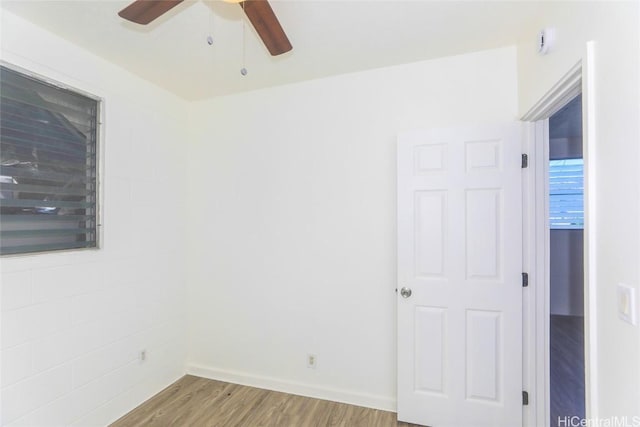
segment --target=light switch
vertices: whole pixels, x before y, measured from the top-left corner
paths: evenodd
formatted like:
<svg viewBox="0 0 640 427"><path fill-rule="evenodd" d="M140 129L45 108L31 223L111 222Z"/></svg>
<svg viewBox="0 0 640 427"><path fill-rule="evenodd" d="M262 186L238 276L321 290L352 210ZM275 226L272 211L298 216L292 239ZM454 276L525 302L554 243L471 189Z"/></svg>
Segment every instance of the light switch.
<svg viewBox="0 0 640 427"><path fill-rule="evenodd" d="M635 291L635 288L629 286L624 284L618 284L617 291L617 301L619 318L635 326L637 317L636 316Z"/></svg>

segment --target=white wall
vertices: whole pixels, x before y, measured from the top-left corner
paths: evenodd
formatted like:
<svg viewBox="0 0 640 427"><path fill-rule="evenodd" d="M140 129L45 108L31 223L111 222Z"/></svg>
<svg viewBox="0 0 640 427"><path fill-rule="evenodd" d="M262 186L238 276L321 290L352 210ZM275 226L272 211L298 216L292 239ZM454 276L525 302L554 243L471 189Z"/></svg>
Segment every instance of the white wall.
<svg viewBox="0 0 640 427"><path fill-rule="evenodd" d="M199 125L189 158L190 238L189 352L188 371L202 375L382 408L395 409L396 191L396 134L405 129L515 120L517 110L516 49L507 48L323 79L220 98L193 105L191 119ZM306 368L307 353L317 355L317 369Z"/></svg>
<svg viewBox="0 0 640 427"><path fill-rule="evenodd" d="M537 100L575 64L584 56L587 40L595 41L595 91L596 108L595 115L586 119L594 121L596 128L596 153L589 153L595 160L597 178L589 190L594 192L597 201L595 230L597 251L595 259L597 274L595 285L597 289L597 381L599 385L595 413L601 417L640 415L640 328L631 326L618 318L616 306L616 286L620 281L640 290L640 184L640 171L637 167L640 157L640 2L544 2L538 17L539 27L556 26L557 42L556 50L545 56L538 56L535 51L535 34L518 46L519 101L521 114L527 112Z"/></svg>
<svg viewBox="0 0 640 427"><path fill-rule="evenodd" d="M6 61L104 98L104 188L103 250L2 258L1 295L2 324L1 347L2 426L106 425L183 374L186 344L185 340L184 203L186 128L185 103L152 85L4 11L2 18L2 58ZM137 361L137 352L143 348L149 353L145 364Z"/></svg>

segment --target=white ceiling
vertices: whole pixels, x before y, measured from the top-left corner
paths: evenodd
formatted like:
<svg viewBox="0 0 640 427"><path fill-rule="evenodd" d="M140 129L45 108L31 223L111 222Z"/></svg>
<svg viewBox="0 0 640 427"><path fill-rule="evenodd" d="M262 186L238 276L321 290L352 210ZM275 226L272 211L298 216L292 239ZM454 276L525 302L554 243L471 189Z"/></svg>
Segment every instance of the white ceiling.
<svg viewBox="0 0 640 427"><path fill-rule="evenodd" d="M511 45L523 37L534 38L538 29L530 26L546 2L511 1L501 2L496 1L358 0L272 0L271 5L294 46L292 51L278 57L271 57L244 16L240 6L217 0L187 0L146 27L122 20L116 13L128 4L129 0L40 1L2 0L2 7L81 46L186 99L192 100L333 75ZM245 28L245 58L243 63L243 24ZM244 64L249 74L244 77L239 73ZM214 44L208 46L207 35L213 36Z"/></svg>

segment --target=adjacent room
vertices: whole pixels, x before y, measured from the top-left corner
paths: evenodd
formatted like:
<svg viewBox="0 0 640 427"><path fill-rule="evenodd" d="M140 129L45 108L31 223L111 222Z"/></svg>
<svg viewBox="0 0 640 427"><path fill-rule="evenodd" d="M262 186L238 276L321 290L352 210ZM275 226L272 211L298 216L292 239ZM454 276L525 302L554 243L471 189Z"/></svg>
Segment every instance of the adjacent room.
<svg viewBox="0 0 640 427"><path fill-rule="evenodd" d="M511 426L630 425L640 421L640 330L638 323L640 272L640 7L638 1L336 0L36 1L0 0L0 425L5 427L169 425L252 425ZM580 188L581 214L553 221L556 198ZM171 396L181 390L196 403L185 413L177 413ZM571 189L553 180L578 168L582 175ZM558 332L561 321L573 329L570 337ZM560 347L573 341L576 354ZM553 365L560 353L565 365Z"/></svg>

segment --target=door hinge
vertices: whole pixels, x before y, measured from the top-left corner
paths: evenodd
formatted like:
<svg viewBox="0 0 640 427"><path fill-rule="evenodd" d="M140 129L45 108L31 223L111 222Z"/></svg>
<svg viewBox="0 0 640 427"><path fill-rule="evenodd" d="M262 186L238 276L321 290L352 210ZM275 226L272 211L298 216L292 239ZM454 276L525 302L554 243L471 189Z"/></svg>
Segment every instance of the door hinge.
<svg viewBox="0 0 640 427"><path fill-rule="evenodd" d="M523 272L522 275L522 287L527 287L529 286L529 282L528 273Z"/></svg>
<svg viewBox="0 0 640 427"><path fill-rule="evenodd" d="M522 402L523 406L527 406L529 403L529 399L528 392L526 391L522 391Z"/></svg>
<svg viewBox="0 0 640 427"><path fill-rule="evenodd" d="M528 155L526 154L522 154L521 161L521 168L527 168L528 166Z"/></svg>

